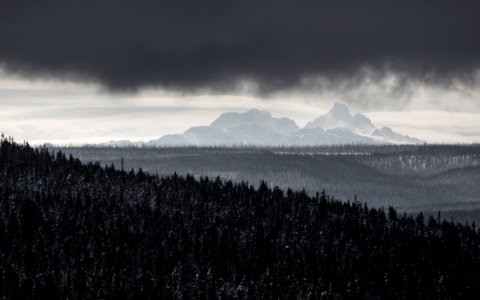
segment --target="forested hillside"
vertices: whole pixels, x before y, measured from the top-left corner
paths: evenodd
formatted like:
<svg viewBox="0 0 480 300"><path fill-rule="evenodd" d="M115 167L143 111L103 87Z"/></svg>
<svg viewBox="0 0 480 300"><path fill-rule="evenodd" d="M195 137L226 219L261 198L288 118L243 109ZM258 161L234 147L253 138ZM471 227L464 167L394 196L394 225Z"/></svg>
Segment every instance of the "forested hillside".
<svg viewBox="0 0 480 300"><path fill-rule="evenodd" d="M418 215L414 217L399 214L393 209L372 209L360 203L340 202L323 194L309 196L303 192L284 191L261 184L258 188L242 183L174 175L161 177L140 171L125 171L90 163L83 164L77 159L43 149L35 149L3 139L0 148L0 293L5 298L67 299L101 298L190 299L279 299L478 299L480 295L480 234L474 225L460 225Z"/></svg>
<svg viewBox="0 0 480 300"><path fill-rule="evenodd" d="M391 206L403 211L412 212L450 211L457 221L467 221L458 210L480 210L480 145L339 145L334 146L302 147L188 147L166 148L132 147L80 147L50 148L56 151L60 150L79 158L84 162L99 162L120 167L123 157L125 168L141 168L149 173L167 176L176 172L181 175L193 174L197 179L201 176L217 177L236 182L248 181L256 186L263 180L271 186L278 186L283 189L301 190L305 189L310 196L323 189L343 200L353 200L356 194L360 201L367 202L369 206L378 208ZM476 216L475 220L480 221L480 216Z"/></svg>

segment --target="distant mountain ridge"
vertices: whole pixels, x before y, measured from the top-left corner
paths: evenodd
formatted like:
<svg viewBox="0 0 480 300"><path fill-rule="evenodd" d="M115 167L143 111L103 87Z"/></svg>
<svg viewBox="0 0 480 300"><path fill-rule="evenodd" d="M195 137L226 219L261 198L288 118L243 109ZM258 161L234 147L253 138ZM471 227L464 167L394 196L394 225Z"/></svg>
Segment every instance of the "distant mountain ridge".
<svg viewBox="0 0 480 300"><path fill-rule="evenodd" d="M286 117L280 118L272 117L269 112L252 109L242 113L234 112L223 113L208 126L200 126L192 127L182 134L172 134L163 136L158 139L152 140L145 143L133 141L132 146L144 145L159 146L185 146L189 145L218 146L249 145L272 146L303 146L349 144L420 144L425 142L419 139L398 133L387 127L377 128L368 117L360 113L352 115L347 106L336 102L332 109L326 114L308 123L305 127L301 128L292 120ZM127 146L129 141L112 141L103 144L113 146Z"/></svg>

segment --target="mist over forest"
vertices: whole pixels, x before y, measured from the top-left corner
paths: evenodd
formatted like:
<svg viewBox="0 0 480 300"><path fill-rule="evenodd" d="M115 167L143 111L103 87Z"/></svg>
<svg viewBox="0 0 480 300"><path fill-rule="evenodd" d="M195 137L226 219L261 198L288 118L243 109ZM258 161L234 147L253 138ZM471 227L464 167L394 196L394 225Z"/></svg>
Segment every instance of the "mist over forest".
<svg viewBox="0 0 480 300"><path fill-rule="evenodd" d="M459 221L480 221L479 217L472 213L480 210L480 145L357 145L302 147L179 147L83 147L49 148L55 151L60 151L78 158L85 162L98 162L102 165L121 167L122 163L125 170L140 169L151 174L165 176L175 173L182 175L190 174L197 178L205 176L238 182L246 181L256 186L263 180L272 188L277 186L283 189L304 190L311 195L323 190L343 201L352 201L356 199L373 207L393 207L406 212L426 212L435 213L440 210L446 218L453 217Z"/></svg>

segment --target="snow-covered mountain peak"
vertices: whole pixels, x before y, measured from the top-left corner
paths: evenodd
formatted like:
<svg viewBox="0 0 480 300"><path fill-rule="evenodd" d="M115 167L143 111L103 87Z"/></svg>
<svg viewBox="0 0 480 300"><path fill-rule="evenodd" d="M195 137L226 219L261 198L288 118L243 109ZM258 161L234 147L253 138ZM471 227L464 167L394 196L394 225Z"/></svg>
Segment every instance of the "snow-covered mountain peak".
<svg viewBox="0 0 480 300"><path fill-rule="evenodd" d="M218 129L227 130L231 128L240 126L249 125L259 125L270 128L281 133L285 133L294 131L298 129L298 127L294 121L290 119L286 118L278 118L272 117L270 113L266 111L262 111L257 109L252 109L242 113L232 112L224 113L217 118L210 126Z"/></svg>
<svg viewBox="0 0 480 300"><path fill-rule="evenodd" d="M350 111L346 105L336 102L329 112L327 114L335 117L341 117L339 118L346 117L351 117Z"/></svg>
<svg viewBox="0 0 480 300"><path fill-rule="evenodd" d="M351 122L352 127L358 131L360 131L364 133L371 133L375 130L375 126L374 125L370 119L364 115L360 113L358 113L352 117Z"/></svg>
<svg viewBox="0 0 480 300"><path fill-rule="evenodd" d="M342 127L347 128L354 132L365 134L371 134L375 129L375 127L369 118L362 114L358 113L353 116L346 105L339 103L335 103L331 110L327 114L323 115L313 121L308 123L304 128L315 128L320 127L324 129L330 129Z"/></svg>
<svg viewBox="0 0 480 300"><path fill-rule="evenodd" d="M371 135L379 140L382 140L390 143L403 144L421 144L425 142L421 140L407 135L402 135L394 131L389 127L383 126L385 127L383 127L379 129L375 129L373 133Z"/></svg>

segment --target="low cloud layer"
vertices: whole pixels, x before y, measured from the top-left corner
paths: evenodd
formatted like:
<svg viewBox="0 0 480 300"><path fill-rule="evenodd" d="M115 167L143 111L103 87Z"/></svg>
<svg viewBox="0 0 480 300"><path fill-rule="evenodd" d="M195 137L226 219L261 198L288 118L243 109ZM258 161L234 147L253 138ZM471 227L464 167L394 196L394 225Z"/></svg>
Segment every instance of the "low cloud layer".
<svg viewBox="0 0 480 300"><path fill-rule="evenodd" d="M47 142L65 144L99 143L114 140L128 139L133 141L157 139L162 135L180 133L193 126L208 125L223 112L234 111L242 112L254 108L269 111L276 117L289 117L296 121L298 125L303 126L308 122L326 113L336 101L346 103L353 113L365 113L377 126L388 126L398 132L423 139L429 142L463 142L468 143L480 141L480 111L477 106L480 90L464 90L462 86L445 90L438 87L424 85L403 96L409 97L408 104L403 110L385 108L377 104L397 101L397 93L388 94L396 79L388 78L380 82L368 82L343 92L344 84L335 89L327 84L319 85L317 95L291 94L274 95L267 99L250 95L222 95L198 94L192 95L154 90L145 90L135 94L120 94L98 93L96 86L43 80L31 81L21 79L3 78L0 73L0 131L20 141L26 140L35 144ZM463 106L464 110L450 109L450 106Z"/></svg>
<svg viewBox="0 0 480 300"><path fill-rule="evenodd" d="M438 85L470 85L475 82L480 63L480 4L479 0L451 1L447 0L427 1L404 0L400 1L299 1L287 0L265 1L129 1L125 0L81 1L32 1L6 0L0 2L0 66L12 73L30 77L49 77L99 83L111 91L132 91L151 86L177 90L191 90L205 88L227 91L237 88L239 82L253 83L259 92L276 92L304 86L312 78L327 78L333 82L365 81L365 69L371 70L376 77L386 77L392 73L402 80Z"/></svg>

